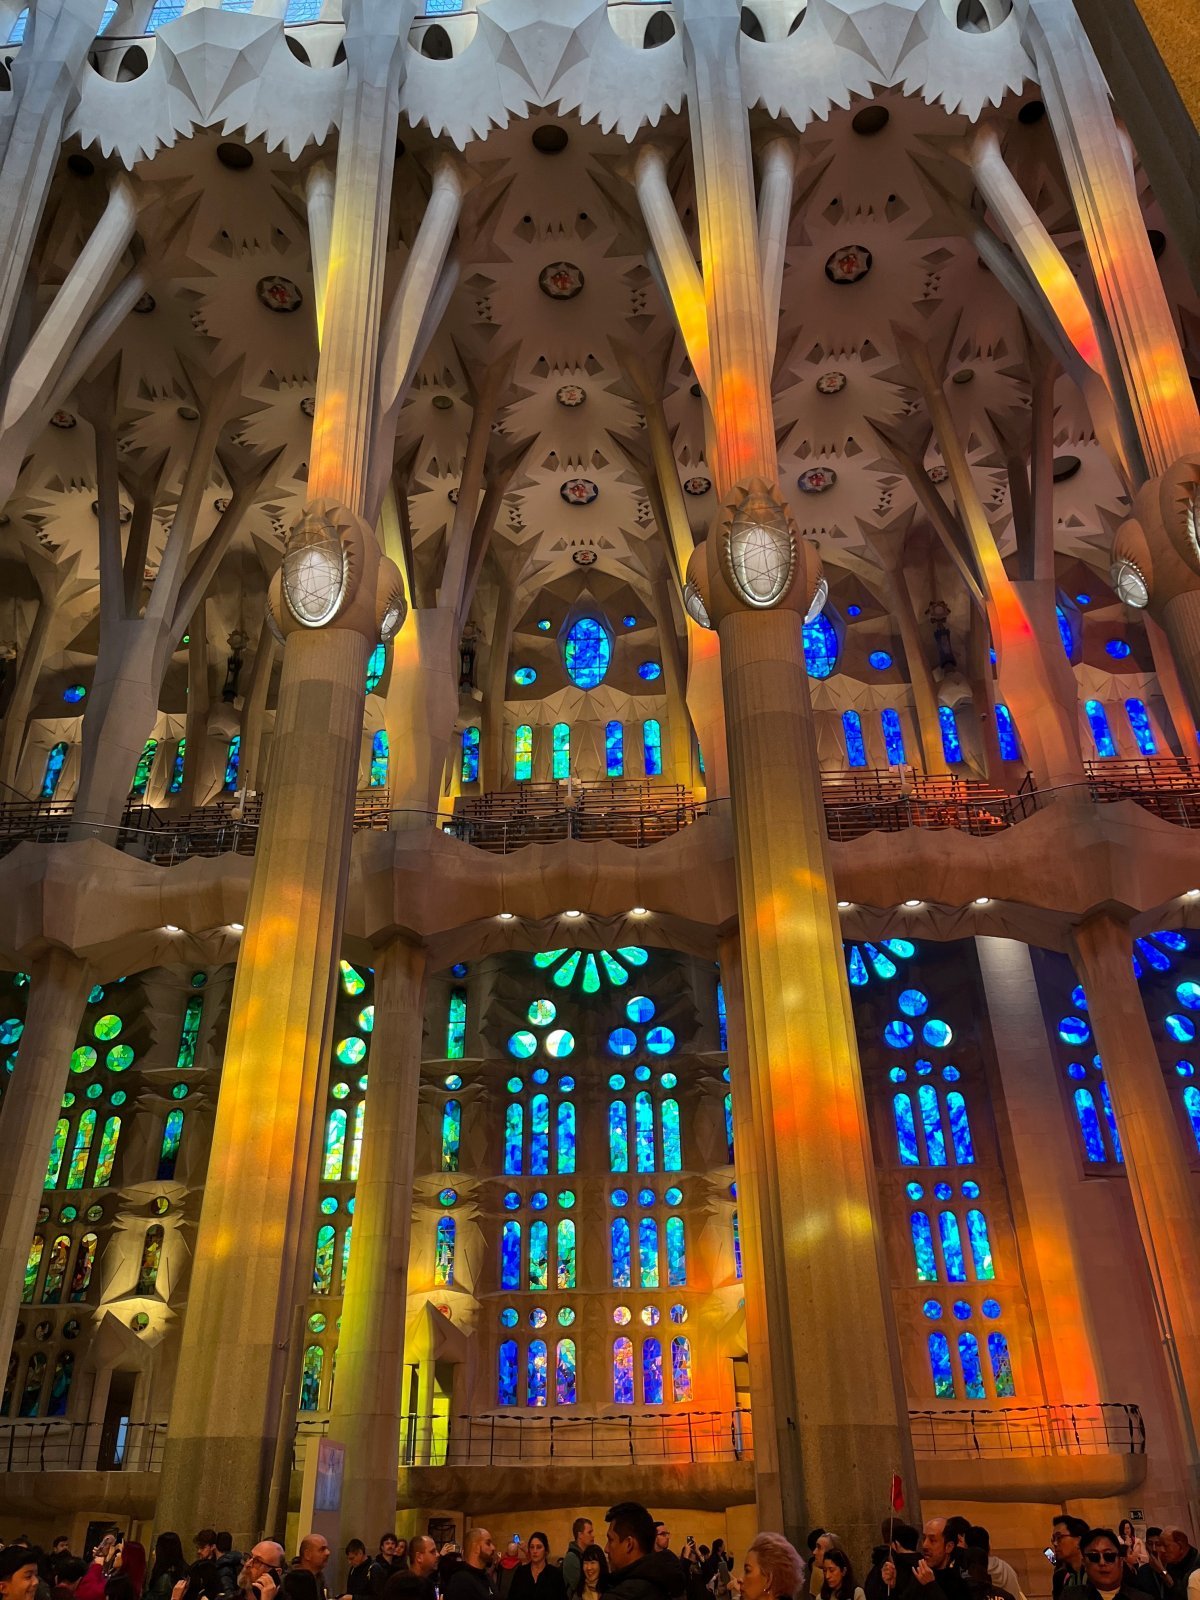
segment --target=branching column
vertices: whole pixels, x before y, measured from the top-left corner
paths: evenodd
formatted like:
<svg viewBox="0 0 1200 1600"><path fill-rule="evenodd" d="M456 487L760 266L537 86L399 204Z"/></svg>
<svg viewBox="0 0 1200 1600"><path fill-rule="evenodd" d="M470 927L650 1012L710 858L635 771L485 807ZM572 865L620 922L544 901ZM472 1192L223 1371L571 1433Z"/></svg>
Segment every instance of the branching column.
<svg viewBox="0 0 1200 1600"><path fill-rule="evenodd" d="M351 1511L356 1526L392 1528L396 1510L413 1175L427 963L424 950L397 940L379 952L375 962L374 1009L370 1078L354 1216L354 1242L342 1306L337 1376L330 1427L331 1436L347 1446L342 1502Z"/></svg>
<svg viewBox="0 0 1200 1600"><path fill-rule="evenodd" d="M784 1531L795 1537L833 1506L851 1548L870 1545L894 1469L915 1489L904 1396L885 1286L866 1112L828 856L803 643L803 621L818 575L815 559L799 538L778 489L766 322L748 127L738 67L739 0L680 0L699 211L710 370L707 380L722 510L690 569L719 635L735 840L749 1097L767 1181L756 1184L758 1216L745 1222L759 1231L771 1318L769 1372L780 1487L764 1483L764 1501L779 1493ZM838 1261L836 1305L826 1282L830 1260ZM780 1340L790 1345L790 1361L772 1359Z"/></svg>

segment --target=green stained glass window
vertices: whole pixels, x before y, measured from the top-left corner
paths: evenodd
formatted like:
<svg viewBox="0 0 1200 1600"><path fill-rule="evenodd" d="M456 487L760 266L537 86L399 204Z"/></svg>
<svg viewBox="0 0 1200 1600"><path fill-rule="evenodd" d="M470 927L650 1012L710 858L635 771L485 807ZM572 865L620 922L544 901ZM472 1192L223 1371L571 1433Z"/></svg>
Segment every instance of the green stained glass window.
<svg viewBox="0 0 1200 1600"><path fill-rule="evenodd" d="M571 736L569 723L556 723L553 728L552 765L552 777L556 780L566 780L570 777L571 755Z"/></svg>
<svg viewBox="0 0 1200 1600"><path fill-rule="evenodd" d="M385 787L388 781L388 765L389 757L388 736L386 730L380 729L373 736L369 780L369 787Z"/></svg>
<svg viewBox="0 0 1200 1600"><path fill-rule="evenodd" d="M56 1123L48 1159L44 1188L50 1190L55 1188L59 1180L69 1134L69 1121L65 1118L60 1118Z"/></svg>
<svg viewBox="0 0 1200 1600"><path fill-rule="evenodd" d="M70 1285L69 1296L72 1303L79 1303L84 1300L91 1283L97 1245L97 1235L93 1232L88 1232L81 1238L77 1251Z"/></svg>
<svg viewBox="0 0 1200 1600"><path fill-rule="evenodd" d="M121 1128L121 1118L116 1116L111 1116L106 1119L102 1131L93 1180L93 1187L102 1187L110 1184Z"/></svg>
<svg viewBox="0 0 1200 1600"><path fill-rule="evenodd" d="M374 1005L368 1005L358 1012L357 1023L362 1032L368 1034L373 1033L374 1015Z"/></svg>
<svg viewBox="0 0 1200 1600"><path fill-rule="evenodd" d="M203 996L193 995L187 1000L183 1014L176 1065L179 1070L185 1070L195 1066L195 1056L203 1012Z"/></svg>
<svg viewBox="0 0 1200 1600"><path fill-rule="evenodd" d="M164 1229L158 1224L147 1230L145 1237L136 1291L140 1295L152 1294L156 1287L164 1237Z"/></svg>
<svg viewBox="0 0 1200 1600"><path fill-rule="evenodd" d="M44 1237L36 1233L31 1243L25 1267L21 1300L22 1304L32 1304L44 1248Z"/></svg>
<svg viewBox="0 0 1200 1600"><path fill-rule="evenodd" d="M514 734L514 779L518 782L530 781L532 775L533 730L531 725L523 724L517 727Z"/></svg>
<svg viewBox="0 0 1200 1600"><path fill-rule="evenodd" d="M76 1048L72 1053L70 1061L70 1072L77 1074L81 1074L91 1071L94 1067L98 1058L96 1050L90 1046L84 1045Z"/></svg>
<svg viewBox="0 0 1200 1600"><path fill-rule="evenodd" d="M441 1167L441 1171L458 1171L459 1166L461 1135L461 1103L456 1100L448 1100L443 1111Z"/></svg>
<svg viewBox="0 0 1200 1600"><path fill-rule="evenodd" d="M346 1110L340 1108L336 1108L330 1112L327 1123L323 1168L323 1178L327 1181L337 1181L341 1180L344 1161L347 1120Z"/></svg>
<svg viewBox="0 0 1200 1600"><path fill-rule="evenodd" d="M554 965L556 961L566 953L566 947L538 953L533 956L534 965L539 968L547 968Z"/></svg>
<svg viewBox="0 0 1200 1600"><path fill-rule="evenodd" d="M132 787L130 793L132 798L143 798L147 791L158 743L157 739L151 738L146 741L136 767Z"/></svg>
<svg viewBox="0 0 1200 1600"><path fill-rule="evenodd" d="M584 969L582 983L582 988L585 993L592 994L598 992L600 985L599 967L595 954L588 952L584 959Z"/></svg>
<svg viewBox="0 0 1200 1600"><path fill-rule="evenodd" d="M88 996L87 1005L96 1004L104 998L105 990L102 985L95 985L90 991Z"/></svg>
<svg viewBox="0 0 1200 1600"><path fill-rule="evenodd" d="M606 950L601 950L600 959L603 964L611 983L615 986L622 986L628 981L629 971Z"/></svg>
<svg viewBox="0 0 1200 1600"><path fill-rule="evenodd" d="M454 1285L454 1268L456 1225L454 1218L442 1216L438 1221L436 1233L435 1262L435 1287L448 1287Z"/></svg>
<svg viewBox="0 0 1200 1600"><path fill-rule="evenodd" d="M335 1228L330 1224L324 1224L318 1229L314 1258L313 1282L312 1287L315 1294L323 1295L331 1293L335 1236Z"/></svg>
<svg viewBox="0 0 1200 1600"><path fill-rule="evenodd" d="M70 1246L70 1239L68 1235L62 1234L55 1238L50 1250L41 1297L42 1304L55 1304L59 1302L67 1268Z"/></svg>
<svg viewBox="0 0 1200 1600"><path fill-rule="evenodd" d="M122 1023L120 1018L114 1014L106 1014L98 1019L94 1025L93 1031L95 1038L106 1042L119 1036L122 1030Z"/></svg>
<svg viewBox="0 0 1200 1600"><path fill-rule="evenodd" d="M567 1290L576 1288L576 1232L574 1220L564 1219L557 1224L557 1286L559 1290Z"/></svg>
<svg viewBox="0 0 1200 1600"><path fill-rule="evenodd" d="M472 783L478 781L480 756L480 729L474 725L463 729L462 739L461 782Z"/></svg>
<svg viewBox="0 0 1200 1600"><path fill-rule="evenodd" d="M128 1070L133 1063L135 1056L133 1049L128 1045L123 1044L114 1046L107 1052L106 1064L110 1071L119 1073Z"/></svg>
<svg viewBox="0 0 1200 1600"><path fill-rule="evenodd" d="M353 1132L351 1141L350 1164L348 1176L349 1181L356 1182L358 1178L363 1134L365 1107L365 1101L360 1100L356 1106Z"/></svg>
<svg viewBox="0 0 1200 1600"><path fill-rule="evenodd" d="M366 985L365 980L355 967L343 959L340 963L341 984L345 993L352 998L360 995L364 992Z"/></svg>
<svg viewBox="0 0 1200 1600"><path fill-rule="evenodd" d="M173 795L181 790L185 772L186 750L186 737L179 740L173 758L171 779L168 788L168 793Z"/></svg>
<svg viewBox="0 0 1200 1600"><path fill-rule="evenodd" d="M336 1048L336 1054L338 1061L345 1065L356 1065L366 1057L367 1051L367 1045L361 1037L351 1036L340 1041Z"/></svg>
<svg viewBox="0 0 1200 1600"><path fill-rule="evenodd" d="M158 1180L174 1179L184 1124L184 1113L180 1110L174 1109L167 1115L161 1145L157 1173Z"/></svg>
<svg viewBox="0 0 1200 1600"><path fill-rule="evenodd" d="M462 1059L464 1054L467 1017L467 995L464 989L453 989L450 996L447 1028L446 1059Z"/></svg>
<svg viewBox="0 0 1200 1600"><path fill-rule="evenodd" d="M67 1179L67 1189L76 1190L83 1187L97 1121L97 1112L90 1108L82 1113L79 1119Z"/></svg>
<svg viewBox="0 0 1200 1600"><path fill-rule="evenodd" d="M553 982L557 987L567 988L573 979L582 959L583 952L576 950L568 958L553 974Z"/></svg>
<svg viewBox="0 0 1200 1600"><path fill-rule="evenodd" d="M324 1350L319 1344L312 1344L304 1351L299 1407L300 1411L316 1411L319 1407L321 1383L324 1359Z"/></svg>
<svg viewBox="0 0 1200 1600"><path fill-rule="evenodd" d="M227 751L227 758L224 775L223 788L223 793L233 793L237 791L240 766L240 735L236 735L230 740Z"/></svg>
<svg viewBox="0 0 1200 1600"><path fill-rule="evenodd" d="M365 692L369 694L375 691L381 680L386 666L387 648L384 643L379 643L374 648L368 662L365 684Z"/></svg>
<svg viewBox="0 0 1200 1600"><path fill-rule="evenodd" d="M351 1250L353 1229L352 1224L347 1227L343 1237L342 1248L341 1281L344 1294ZM354 1202L352 1198L348 1203L348 1209L353 1210Z"/></svg>

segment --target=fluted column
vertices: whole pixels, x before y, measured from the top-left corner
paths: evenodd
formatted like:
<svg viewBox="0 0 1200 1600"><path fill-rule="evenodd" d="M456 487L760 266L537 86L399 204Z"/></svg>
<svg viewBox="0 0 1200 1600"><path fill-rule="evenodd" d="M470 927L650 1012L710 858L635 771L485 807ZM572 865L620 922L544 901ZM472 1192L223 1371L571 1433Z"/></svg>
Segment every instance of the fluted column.
<svg viewBox="0 0 1200 1600"><path fill-rule="evenodd" d="M329 1435L346 1446L343 1504L352 1511L356 1526L387 1529L395 1520L401 1417L404 1407L403 1377L413 1178L427 965L425 951L397 939L376 954L374 983L374 1027L361 1159L355 1199L354 1242L342 1306L337 1373Z"/></svg>

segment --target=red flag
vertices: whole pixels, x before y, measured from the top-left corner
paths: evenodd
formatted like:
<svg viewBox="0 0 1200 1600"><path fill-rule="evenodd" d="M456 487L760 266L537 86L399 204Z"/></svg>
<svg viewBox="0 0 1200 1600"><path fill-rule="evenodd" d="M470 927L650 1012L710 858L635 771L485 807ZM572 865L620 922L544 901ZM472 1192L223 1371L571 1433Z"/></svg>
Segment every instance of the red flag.
<svg viewBox="0 0 1200 1600"><path fill-rule="evenodd" d="M891 1490L890 1501L893 1511L898 1512L903 1511L905 1505L902 1478L898 1473L893 1473L891 1481Z"/></svg>

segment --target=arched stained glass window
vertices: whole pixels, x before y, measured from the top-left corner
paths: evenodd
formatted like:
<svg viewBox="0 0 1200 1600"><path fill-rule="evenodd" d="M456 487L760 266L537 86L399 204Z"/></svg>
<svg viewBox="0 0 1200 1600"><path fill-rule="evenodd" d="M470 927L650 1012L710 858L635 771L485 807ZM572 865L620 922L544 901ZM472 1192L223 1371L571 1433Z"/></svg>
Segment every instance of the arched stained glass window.
<svg viewBox="0 0 1200 1600"><path fill-rule="evenodd" d="M1014 720L1007 706L998 702L995 708L997 735L1001 758L1006 761L1016 761L1021 759L1019 740Z"/></svg>
<svg viewBox="0 0 1200 1600"><path fill-rule="evenodd" d="M665 1226L668 1272L668 1287L686 1287L687 1278L684 1219L678 1215L672 1215L667 1218Z"/></svg>
<svg viewBox="0 0 1200 1600"><path fill-rule="evenodd" d="M1140 700L1135 698L1126 700L1125 705L1127 716L1141 754L1147 756L1157 755L1157 743L1145 704Z"/></svg>
<svg viewBox="0 0 1200 1600"><path fill-rule="evenodd" d="M146 1296L155 1292L164 1239L164 1228L156 1224L147 1230L144 1238L142 1255L135 1293Z"/></svg>
<svg viewBox="0 0 1200 1600"><path fill-rule="evenodd" d="M982 1399L986 1396L977 1338L973 1333L965 1332L958 1337L959 1357L964 1379L965 1395L967 1399Z"/></svg>
<svg viewBox="0 0 1200 1600"><path fill-rule="evenodd" d="M901 720L899 712L891 708L881 711L881 724L884 736L887 757L890 765L903 765L907 763L906 751Z"/></svg>
<svg viewBox="0 0 1200 1600"><path fill-rule="evenodd" d="M594 618L584 617L576 621L567 634L563 648L564 664L569 677L576 686L590 691L603 681L611 661L612 647L610 636L602 624Z"/></svg>
<svg viewBox="0 0 1200 1600"><path fill-rule="evenodd" d="M314 1256L313 1293L319 1295L329 1295L332 1291L332 1282L335 1236L335 1228L330 1224L324 1224L318 1229Z"/></svg>
<svg viewBox="0 0 1200 1600"><path fill-rule="evenodd" d="M29 16L29 7L27 6L20 10L12 25L7 41L9 45L18 45L23 43Z"/></svg>
<svg viewBox="0 0 1200 1600"><path fill-rule="evenodd" d="M966 1275L958 1219L952 1211L942 1211L939 1215L939 1233L948 1282L960 1282L966 1280Z"/></svg>
<svg viewBox="0 0 1200 1600"><path fill-rule="evenodd" d="M967 1211L967 1229L972 1253L975 1276L978 1280L983 1281L994 1279L995 1271L987 1223L984 1214L978 1208Z"/></svg>
<svg viewBox="0 0 1200 1600"><path fill-rule="evenodd" d="M631 1288L631 1237L629 1221L623 1217L617 1217L612 1222L611 1231L612 1283L614 1288Z"/></svg>
<svg viewBox="0 0 1200 1600"><path fill-rule="evenodd" d="M521 1223L513 1218L504 1222L502 1230L501 1251L501 1272L502 1288L509 1290L518 1290L520 1286L521 1264Z"/></svg>
<svg viewBox="0 0 1200 1600"><path fill-rule="evenodd" d="M1114 1159L1119 1163L1123 1162L1123 1151L1107 1082L1102 1079L1099 1084L1099 1091L1103 1110L1113 1152Z"/></svg>
<svg viewBox="0 0 1200 1600"><path fill-rule="evenodd" d="M106 1119L102 1129L100 1142L93 1177L93 1187L104 1187L110 1184L121 1128L120 1116L112 1115Z"/></svg>
<svg viewBox="0 0 1200 1600"><path fill-rule="evenodd" d="M655 1172L655 1151L653 1106L650 1094L643 1090L635 1096L635 1137L637 1164L637 1171L645 1173Z"/></svg>
<svg viewBox="0 0 1200 1600"><path fill-rule="evenodd" d="M438 1220L436 1231L434 1283L436 1287L448 1287L454 1284L455 1249L456 1239L456 1223L453 1217L442 1216Z"/></svg>
<svg viewBox="0 0 1200 1600"><path fill-rule="evenodd" d="M91 1282L98 1240L95 1232L87 1232L81 1239L77 1248L75 1262L69 1291L71 1303L80 1303L86 1298Z"/></svg>
<svg viewBox="0 0 1200 1600"><path fill-rule="evenodd" d="M1073 1098L1086 1158L1089 1162L1102 1163L1108 1160L1093 1095L1090 1089L1081 1087L1075 1090Z"/></svg>
<svg viewBox="0 0 1200 1600"><path fill-rule="evenodd" d="M514 779L518 782L528 782L532 777L533 730L530 724L521 724L514 731Z"/></svg>
<svg viewBox="0 0 1200 1600"><path fill-rule="evenodd" d="M35 1234L32 1240L25 1267L21 1300L21 1304L32 1304L45 1243L43 1235Z"/></svg>
<svg viewBox="0 0 1200 1600"><path fill-rule="evenodd" d="M53 1190L59 1181L69 1133L69 1121L65 1118L59 1118L56 1123L48 1159L44 1189Z"/></svg>
<svg viewBox="0 0 1200 1600"><path fill-rule="evenodd" d="M673 1398L676 1403L686 1403L692 1400L692 1380L690 1339L680 1336L672 1340L672 1380Z"/></svg>
<svg viewBox="0 0 1200 1600"><path fill-rule="evenodd" d="M203 996L193 995L187 1000L183 1014L176 1066L178 1070L187 1070L195 1066L195 1057L203 1009Z"/></svg>
<svg viewBox="0 0 1200 1600"><path fill-rule="evenodd" d="M376 690L381 680L386 666L387 646L381 642L374 647L368 661L365 679L365 693L370 694ZM251 10L253 0L249 0L243 5L239 0L238 9ZM222 9L231 9L227 0L222 0Z"/></svg>
<svg viewBox="0 0 1200 1600"><path fill-rule="evenodd" d="M470 726L463 730L461 738L462 749L461 768L461 780L464 784L477 782L479 777L480 753L480 729L476 726Z"/></svg>
<svg viewBox="0 0 1200 1600"><path fill-rule="evenodd" d="M1115 757L1117 753L1106 711L1102 703L1094 699L1088 699L1085 705L1087 717L1098 757L1103 758Z"/></svg>
<svg viewBox="0 0 1200 1600"><path fill-rule="evenodd" d="M511 1102L506 1110L505 1133L505 1175L522 1175L523 1132L524 1116L523 1108L519 1103Z"/></svg>
<svg viewBox="0 0 1200 1600"><path fill-rule="evenodd" d="M836 668L839 650L837 631L823 611L810 623L805 624L803 630L803 645L808 677L820 680L829 678Z"/></svg>
<svg viewBox="0 0 1200 1600"><path fill-rule="evenodd" d="M238 787L240 764L240 746L241 740L240 734L233 736L229 743L227 751L227 759L224 773L223 788L223 793L235 793Z"/></svg>
<svg viewBox="0 0 1200 1600"><path fill-rule="evenodd" d="M906 1093L897 1093L893 1099L893 1113L897 1136L899 1160L902 1164L915 1166L920 1164L913 1109L910 1096Z"/></svg>
<svg viewBox="0 0 1200 1600"><path fill-rule="evenodd" d="M842 724L847 753L848 767L853 768L866 768L868 763L860 714L856 711L849 710L842 713Z"/></svg>
<svg viewBox="0 0 1200 1600"><path fill-rule="evenodd" d="M557 1264L556 1281L559 1290L570 1290L576 1288L576 1230L574 1220L564 1219L557 1224Z"/></svg>
<svg viewBox="0 0 1200 1600"><path fill-rule="evenodd" d="M62 1350L58 1355L52 1375L46 1410L47 1417L65 1417L75 1361L74 1353Z"/></svg>
<svg viewBox="0 0 1200 1600"><path fill-rule="evenodd" d="M606 773L609 778L619 778L623 776L624 766L624 731L622 722L616 720L607 722L605 731Z"/></svg>
<svg viewBox="0 0 1200 1600"><path fill-rule="evenodd" d="M718 1027L719 1049L727 1052L728 1044L728 1029L726 999L722 981L718 980L716 988L717 1017Z"/></svg>
<svg viewBox="0 0 1200 1600"><path fill-rule="evenodd" d="M634 1357L632 1341L628 1337L622 1336L615 1339L613 1347L613 1390L614 1402L618 1404L634 1404L634 1388L633 1369Z"/></svg>
<svg viewBox="0 0 1200 1600"><path fill-rule="evenodd" d="M931 1084L923 1084L918 1092L926 1144L928 1163L933 1166L943 1166L947 1164L946 1146L937 1091Z"/></svg>
<svg viewBox="0 0 1200 1600"><path fill-rule="evenodd" d="M47 1357L43 1352L38 1351L29 1357L24 1387L17 1415L23 1418L37 1417L39 1413L41 1391L47 1364Z"/></svg>
<svg viewBox="0 0 1200 1600"><path fill-rule="evenodd" d="M935 1397L941 1399L956 1399L956 1394L953 1373L950 1360L949 1340L943 1332L930 1333L928 1340L928 1347Z"/></svg>
<svg viewBox="0 0 1200 1600"><path fill-rule="evenodd" d="M629 1170L628 1135L628 1112L626 1104L622 1101L615 1101L610 1104L609 1115L610 1170L613 1173L623 1173Z"/></svg>
<svg viewBox="0 0 1200 1600"><path fill-rule="evenodd" d="M918 1211L912 1214L910 1221L916 1264L918 1282L937 1282L938 1276L930 1219L926 1213Z"/></svg>
<svg viewBox="0 0 1200 1600"><path fill-rule="evenodd" d="M546 1291L549 1287L549 1228L546 1222L540 1219L531 1223L529 1229L529 1261L528 1282L530 1291Z"/></svg>
<svg viewBox="0 0 1200 1600"><path fill-rule="evenodd" d="M446 1053L447 1059L461 1060L464 1054L467 1016L467 994L464 989L456 988L450 994L448 1013Z"/></svg>
<svg viewBox="0 0 1200 1600"><path fill-rule="evenodd" d="M1015 1384L1008 1342L1001 1332L993 1332L988 1335L987 1344L997 1398L1014 1398L1016 1394Z"/></svg>
<svg viewBox="0 0 1200 1600"><path fill-rule="evenodd" d="M738 1282L743 1280L743 1268L742 1251L740 1235L739 1212L735 1206L732 1216L732 1229L735 1277Z"/></svg>
<svg viewBox="0 0 1200 1600"><path fill-rule="evenodd" d="M547 1403L547 1373L548 1356L546 1340L535 1339L530 1341L527 1363L527 1405L533 1407L545 1407Z"/></svg>
<svg viewBox="0 0 1200 1600"><path fill-rule="evenodd" d="M549 1098L544 1094L536 1094L532 1097L531 1110L530 1171L534 1175L546 1175L549 1171Z"/></svg>
<svg viewBox="0 0 1200 1600"><path fill-rule="evenodd" d="M39 797L44 800L53 800L64 768L68 747L65 742L58 742L50 749L47 758Z"/></svg>
<svg viewBox="0 0 1200 1600"><path fill-rule="evenodd" d="M131 798L143 798L147 791L158 743L157 739L150 738L145 743L137 764L130 793Z"/></svg>
<svg viewBox="0 0 1200 1600"><path fill-rule="evenodd" d="M951 1090L946 1095L946 1105L956 1162L960 1165L974 1164L975 1160L974 1147L965 1100L960 1092Z"/></svg>
<svg viewBox="0 0 1200 1600"><path fill-rule="evenodd" d="M57 1304L61 1297L61 1292L66 1273L71 1242L68 1235L62 1233L54 1239L49 1254L45 1277L43 1284L41 1299L44 1304Z"/></svg>
<svg viewBox="0 0 1200 1600"><path fill-rule="evenodd" d="M576 1403L576 1344L571 1338L558 1341L556 1352L556 1362L555 1397L557 1405L572 1405Z"/></svg>
<svg viewBox="0 0 1200 1600"><path fill-rule="evenodd" d="M302 1411L315 1411L319 1408L321 1383L324 1360L324 1349L318 1344L311 1344L304 1350L299 1408Z"/></svg>
<svg viewBox="0 0 1200 1600"><path fill-rule="evenodd" d="M678 1102L672 1098L662 1100L660 1108L663 1150L663 1170L668 1173L676 1173L682 1170L680 1115Z"/></svg>
<svg viewBox="0 0 1200 1600"><path fill-rule="evenodd" d="M369 787L386 787L388 780L389 750L388 737L385 729L379 729L374 734L372 740L372 752L369 776Z"/></svg>
<svg viewBox="0 0 1200 1600"><path fill-rule="evenodd" d="M447 1101L443 1111L442 1132L441 1170L445 1172L459 1171L462 1111L460 1102L452 1099Z"/></svg>
<svg viewBox="0 0 1200 1600"><path fill-rule="evenodd" d="M556 1166L559 1174L573 1174L576 1169L576 1126L574 1105L569 1101L560 1101L557 1110L557 1127Z"/></svg>
<svg viewBox="0 0 1200 1600"><path fill-rule="evenodd" d="M179 740L173 757L171 777L168 788L168 794L177 794L182 788L185 773L186 751L186 736Z"/></svg>
<svg viewBox="0 0 1200 1600"><path fill-rule="evenodd" d="M498 1356L498 1403L502 1406L512 1406L518 1403L518 1347L515 1340L504 1340L500 1346Z"/></svg>
<svg viewBox="0 0 1200 1600"><path fill-rule="evenodd" d="M661 1405L663 1401L663 1363L661 1343L656 1337L644 1340L642 1348L643 1390L644 1403L651 1405Z"/></svg>
<svg viewBox="0 0 1200 1600"><path fill-rule="evenodd" d="M653 1217L642 1216L638 1224L639 1267L640 1288L659 1288L658 1223Z"/></svg>
<svg viewBox="0 0 1200 1600"><path fill-rule="evenodd" d="M347 1114L343 1108L335 1108L328 1114L323 1166L323 1180L336 1182L341 1180L344 1161Z"/></svg>
<svg viewBox="0 0 1200 1600"><path fill-rule="evenodd" d="M1182 1095L1183 1102L1197 1147L1200 1152L1200 1088L1190 1085L1184 1088Z"/></svg>
<svg viewBox="0 0 1200 1600"><path fill-rule="evenodd" d="M732 1095L729 1093L724 1096L724 1110L725 1132L727 1151L727 1160L730 1165L734 1163L734 1134L732 1100Z"/></svg>
<svg viewBox="0 0 1200 1600"><path fill-rule="evenodd" d="M643 724L644 772L647 777L659 776L662 772L661 728L658 719L647 719Z"/></svg>
<svg viewBox="0 0 1200 1600"><path fill-rule="evenodd" d="M1064 652L1068 660L1072 658L1074 651L1074 632L1071 621L1061 605L1057 605L1056 610L1056 615L1060 637Z"/></svg>
<svg viewBox="0 0 1200 1600"><path fill-rule="evenodd" d="M175 1109L170 1111L166 1119L161 1145L157 1173L158 1180L174 1179L184 1124L184 1114L181 1110Z"/></svg>
<svg viewBox="0 0 1200 1600"><path fill-rule="evenodd" d="M82 1113L79 1120L67 1178L67 1190L83 1188L98 1115L95 1110L89 1108Z"/></svg>
<svg viewBox="0 0 1200 1600"><path fill-rule="evenodd" d="M571 734L570 725L566 723L558 723L553 726L552 741L552 778L557 781L565 781L570 777L571 765Z"/></svg>
<svg viewBox="0 0 1200 1600"><path fill-rule="evenodd" d="M938 712L944 758L948 765L961 763L964 758L958 730L955 710L951 706L939 705Z"/></svg>
<svg viewBox="0 0 1200 1600"><path fill-rule="evenodd" d="M353 1229L352 1224L347 1226L343 1236L341 1258L341 1287L344 1295L351 1250Z"/></svg>

